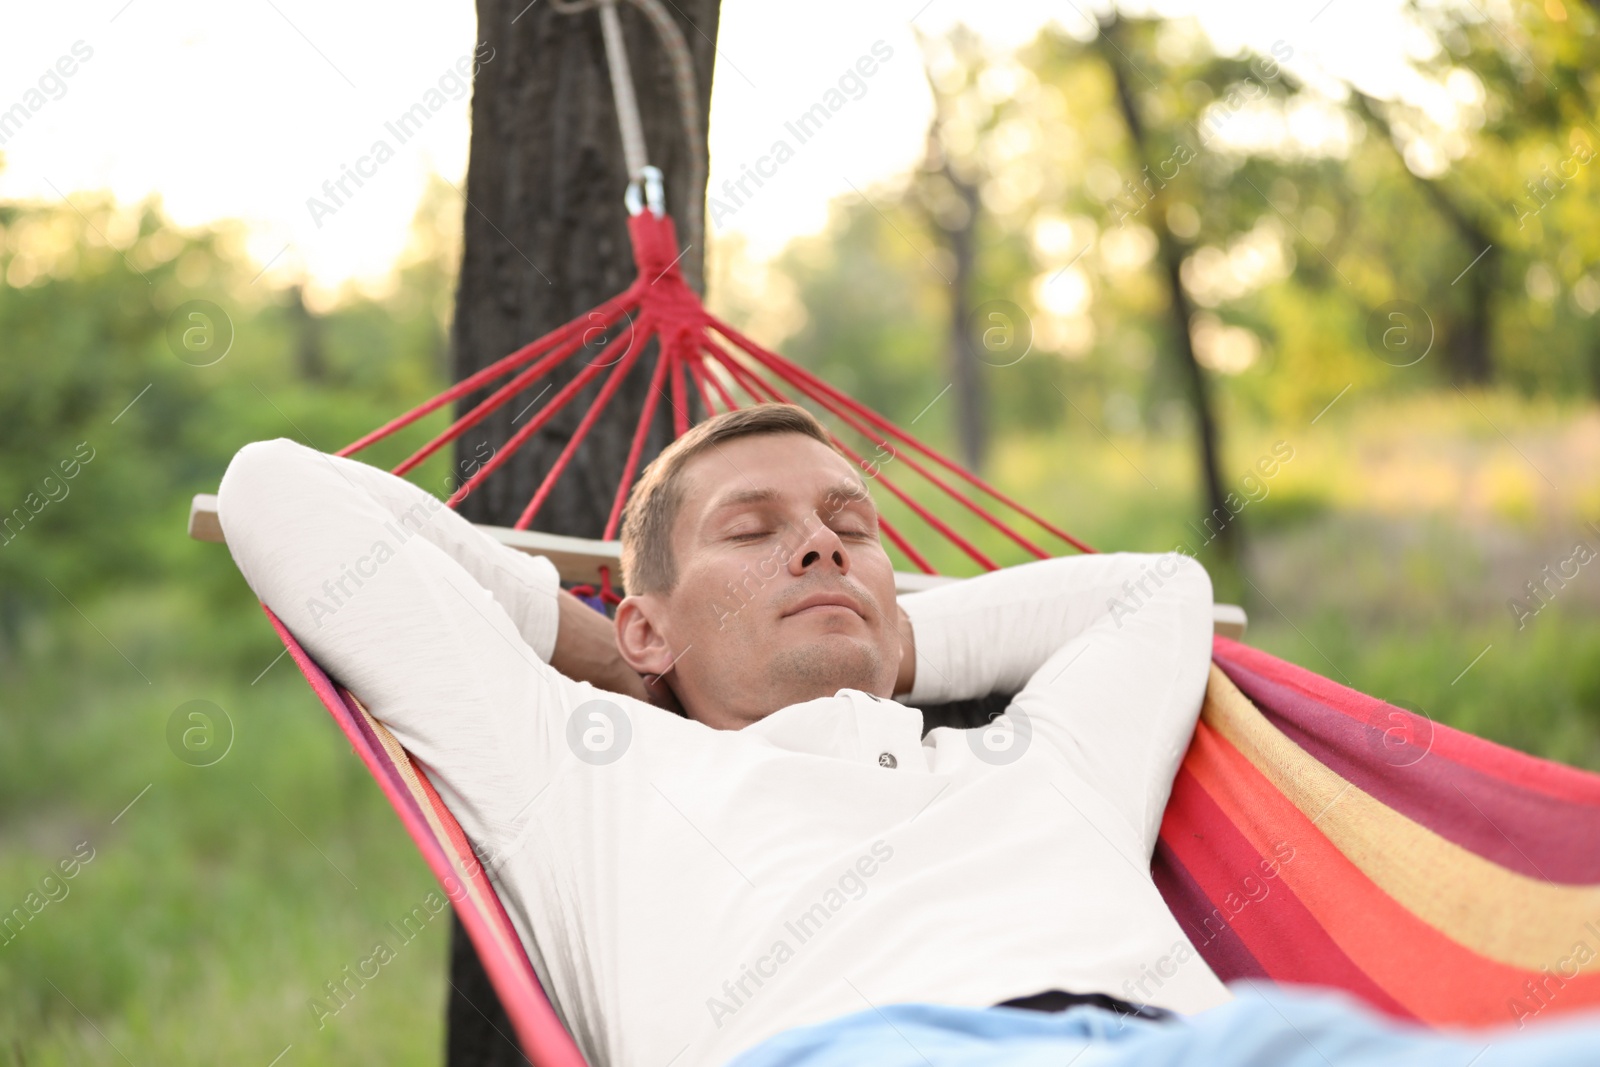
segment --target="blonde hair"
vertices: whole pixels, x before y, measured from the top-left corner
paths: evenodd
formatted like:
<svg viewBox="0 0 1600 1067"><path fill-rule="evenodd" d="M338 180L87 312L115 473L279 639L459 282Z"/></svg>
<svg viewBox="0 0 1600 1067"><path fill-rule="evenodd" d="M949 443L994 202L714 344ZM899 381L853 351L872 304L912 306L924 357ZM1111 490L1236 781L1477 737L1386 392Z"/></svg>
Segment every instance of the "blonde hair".
<svg viewBox="0 0 1600 1067"><path fill-rule="evenodd" d="M793 404L766 402L722 413L696 425L664 449L644 470L630 492L621 530L621 564L623 585L629 595L670 593L677 582L677 570L671 534L684 503L681 473L688 461L713 446L739 437L783 433L798 433L813 438L843 456L818 419L805 409Z"/></svg>

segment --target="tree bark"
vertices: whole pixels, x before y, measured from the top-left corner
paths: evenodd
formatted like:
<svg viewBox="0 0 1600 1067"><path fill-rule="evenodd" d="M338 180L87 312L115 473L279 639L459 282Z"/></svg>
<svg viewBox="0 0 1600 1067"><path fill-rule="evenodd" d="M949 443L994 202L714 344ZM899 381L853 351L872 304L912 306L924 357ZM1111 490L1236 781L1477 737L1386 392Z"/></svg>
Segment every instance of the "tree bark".
<svg viewBox="0 0 1600 1067"><path fill-rule="evenodd" d="M622 199L627 179L597 12L568 15L528 0L478 0L479 65L474 84L470 154L465 190L463 248L452 340L454 375L463 378L624 289L635 274ZM585 440L532 525L542 531L597 538L603 531L655 360L647 351ZM619 5L651 162L664 170L669 211L680 220L691 197L704 201L704 188L687 189L691 152L705 159L706 143L686 145L666 53L648 22L628 4ZM445 1062L455 1067L525 1063L511 1037L513 1030L458 922L453 916ZM510 525L517 519L601 386L603 375L566 406L461 505L462 514L475 522ZM457 441L457 472L500 446L593 358L581 351L521 397L513 400ZM675 0L670 6L688 44L695 69L702 131L708 114L720 0ZM671 440L671 402L662 398L641 465ZM689 247L684 257L691 277L701 277L702 247ZM488 390L462 398L458 415L486 397ZM705 415L696 405L691 421Z"/></svg>

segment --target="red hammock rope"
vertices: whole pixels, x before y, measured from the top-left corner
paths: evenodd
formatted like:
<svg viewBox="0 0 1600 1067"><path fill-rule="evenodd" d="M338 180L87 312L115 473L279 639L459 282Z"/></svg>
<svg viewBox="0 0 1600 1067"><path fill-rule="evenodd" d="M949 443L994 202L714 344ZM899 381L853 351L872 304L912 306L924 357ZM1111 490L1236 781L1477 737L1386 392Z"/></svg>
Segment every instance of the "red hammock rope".
<svg viewBox="0 0 1600 1067"><path fill-rule="evenodd" d="M511 376L392 471L402 476L581 353L604 346L448 498L454 508L596 379L607 375L572 434L515 523L516 529L528 529L593 426L654 340L658 353L602 539L614 539L660 399L672 404L674 436L681 436L691 425L688 399L690 386L711 415L742 406L729 387L742 391L749 403L810 401L872 444L884 464L898 461L1037 559L1052 554L931 468L937 465L1078 551L1094 550L956 464L884 417L783 357L759 345L708 312L683 276L673 220L647 211L629 218L638 276L627 289L346 446L338 454L346 457L390 436L445 406ZM998 563L884 472L876 459L869 459L829 429L830 440L860 468L927 525L985 570L998 569ZM917 570L933 575L935 567L891 521L881 521L883 534ZM609 568L602 568L599 597L610 604L619 601ZM779 387L779 382L793 389L799 401ZM573 591L594 596L587 585ZM545 383L534 403L551 388Z"/></svg>

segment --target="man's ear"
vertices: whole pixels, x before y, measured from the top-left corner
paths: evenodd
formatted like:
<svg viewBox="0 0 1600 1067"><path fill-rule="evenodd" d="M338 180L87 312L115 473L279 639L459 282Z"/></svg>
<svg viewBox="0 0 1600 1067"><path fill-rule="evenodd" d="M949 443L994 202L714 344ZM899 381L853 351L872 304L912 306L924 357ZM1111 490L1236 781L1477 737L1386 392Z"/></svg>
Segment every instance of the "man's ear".
<svg viewBox="0 0 1600 1067"><path fill-rule="evenodd" d="M658 676L665 672L673 662L673 655L664 634L655 621L665 611L665 605L653 595L630 595L623 598L617 607L614 620L616 640L619 653L627 664L641 675Z"/></svg>

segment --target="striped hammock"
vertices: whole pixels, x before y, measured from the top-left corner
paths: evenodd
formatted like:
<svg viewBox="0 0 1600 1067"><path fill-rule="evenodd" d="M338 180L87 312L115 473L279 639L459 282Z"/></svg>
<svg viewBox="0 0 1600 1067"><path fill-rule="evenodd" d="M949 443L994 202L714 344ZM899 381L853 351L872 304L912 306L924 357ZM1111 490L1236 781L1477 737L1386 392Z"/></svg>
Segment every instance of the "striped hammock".
<svg viewBox="0 0 1600 1067"><path fill-rule="evenodd" d="M1251 976L1340 987L1391 1015L1432 1024L1488 1025L1527 1021L1600 1004L1600 776L1520 753L1442 725L1220 636L1202 716L1173 787L1153 865L1157 884L1202 956L1224 980Z"/></svg>
<svg viewBox="0 0 1600 1067"><path fill-rule="evenodd" d="M1223 981L1250 976L1339 987L1392 1015L1433 1024L1490 1025L1564 1013L1600 1004L1600 776L1531 757L1443 726L1223 637L1216 637L1212 672L1196 734L1177 775L1152 867L1156 883L1197 950ZM380 786L454 906L515 1028L524 1053L536 1067L577 1067L585 1062L545 996L521 942L459 825L405 750L350 692L332 682L269 609L267 615L307 680ZM1135 992L1155 993L1163 978L1158 960Z"/></svg>
<svg viewBox="0 0 1600 1067"><path fill-rule="evenodd" d="M1156 882L1198 952L1224 981L1252 976L1341 987L1389 1014L1433 1024L1488 1025L1559 1014L1600 1004L1600 776L1531 757L1455 731L1220 636L1201 719L1173 787L1153 866ZM688 430L691 387L706 412L737 408L736 391L752 402L794 402L785 387L826 411L878 449L872 461L830 431L831 439L918 518L986 571L999 564L896 483L890 472L916 473L1035 558L1053 554L969 496L976 489L1076 550L1091 549L869 408L710 315L684 281L671 219L646 212L629 219L639 279L621 294L455 385L339 452L348 456L452 403L487 394L396 469L402 475L508 404L565 361L588 362L448 500L454 507L585 387L610 372L515 526L528 530L575 451L653 339L658 343L648 391L602 539L613 539L660 397L669 399L675 434ZM453 902L531 1061L540 1067L578 1065L583 1059L541 990L524 948L459 826L405 751L351 694L335 685L268 610L295 661L378 782ZM914 568L935 572L905 532L884 519L883 536ZM1177 961L1163 958L1135 983L1134 993L1154 994ZM620 599L603 564L596 588L579 590L598 607Z"/></svg>

